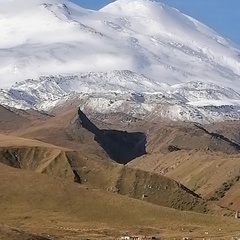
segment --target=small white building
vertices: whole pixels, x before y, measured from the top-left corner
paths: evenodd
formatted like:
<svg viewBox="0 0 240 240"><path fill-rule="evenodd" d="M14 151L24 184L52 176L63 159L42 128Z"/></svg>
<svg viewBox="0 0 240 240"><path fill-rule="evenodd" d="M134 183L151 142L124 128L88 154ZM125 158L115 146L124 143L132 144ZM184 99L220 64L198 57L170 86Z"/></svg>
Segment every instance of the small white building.
<svg viewBox="0 0 240 240"><path fill-rule="evenodd" d="M119 239L122 240L130 240L130 236L123 236Z"/></svg>

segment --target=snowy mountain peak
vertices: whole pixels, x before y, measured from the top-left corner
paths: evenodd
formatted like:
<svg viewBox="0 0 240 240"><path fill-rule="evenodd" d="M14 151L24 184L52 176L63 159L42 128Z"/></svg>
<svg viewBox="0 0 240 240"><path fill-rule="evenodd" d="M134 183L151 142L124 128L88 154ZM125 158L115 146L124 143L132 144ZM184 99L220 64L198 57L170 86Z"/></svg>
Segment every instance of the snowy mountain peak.
<svg viewBox="0 0 240 240"><path fill-rule="evenodd" d="M164 6L164 4L157 2L149 0L118 0L116 1L115 1L102 8L101 11L110 11L114 14L118 12L116 11L124 11L125 9L126 13L128 13L132 11L136 12L134 13L139 13L139 11L142 13L141 11L154 9L152 8L157 7Z"/></svg>
<svg viewBox="0 0 240 240"><path fill-rule="evenodd" d="M100 10L102 12L109 13L115 15L124 15L134 17L147 17L151 19L162 20L160 19L162 15L167 15L171 12L176 12L178 11L165 5L159 2L157 2L149 0L118 0L114 2L109 4ZM167 20L168 19L166 19L165 24Z"/></svg>
<svg viewBox="0 0 240 240"><path fill-rule="evenodd" d="M0 5L0 88L9 88L16 82L20 82L29 79L37 79L41 76L78 76L86 72L96 72L91 75L92 88L97 90L105 73L114 72L113 77L108 78L108 83L112 90L118 88L122 91L135 88L137 92L144 85L143 91L153 93L157 86L183 84L189 82L211 82L222 87L230 87L240 92L240 50L207 26L183 14L177 10L160 3L144 0L118 0L108 5L99 11L93 11L85 9L69 1L61 0L1 0ZM121 71L124 70L144 75L149 81L144 78L135 77L135 82L128 81L128 74L117 74L113 71ZM118 78L118 83L114 82L114 77Z"/></svg>

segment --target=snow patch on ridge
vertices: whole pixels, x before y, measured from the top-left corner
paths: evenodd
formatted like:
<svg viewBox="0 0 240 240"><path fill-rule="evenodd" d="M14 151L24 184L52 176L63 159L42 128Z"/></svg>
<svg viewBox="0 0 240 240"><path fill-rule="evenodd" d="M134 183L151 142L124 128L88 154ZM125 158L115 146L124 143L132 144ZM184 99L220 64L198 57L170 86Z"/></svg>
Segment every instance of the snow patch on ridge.
<svg viewBox="0 0 240 240"><path fill-rule="evenodd" d="M178 121L190 121L204 123L219 121L240 119L240 94L229 88L224 88L212 83L192 82L170 86L164 83L158 83L139 74L128 71L114 71L110 72L100 72L96 73L92 72L84 73L72 76L54 76L42 77L35 79L31 79L15 84L11 88L0 91L0 103L7 106L25 109L32 108L38 110L48 111L60 105L70 101L78 101L81 108L93 112L106 113L123 112L139 118L152 117L150 118L160 117L167 118Z"/></svg>

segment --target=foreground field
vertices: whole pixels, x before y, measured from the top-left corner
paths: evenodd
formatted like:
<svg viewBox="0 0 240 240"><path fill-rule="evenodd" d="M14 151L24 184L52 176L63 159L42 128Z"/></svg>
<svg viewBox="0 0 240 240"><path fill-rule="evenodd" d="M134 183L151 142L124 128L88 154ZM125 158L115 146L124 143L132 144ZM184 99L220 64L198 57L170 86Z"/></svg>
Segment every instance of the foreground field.
<svg viewBox="0 0 240 240"><path fill-rule="evenodd" d="M1 209L0 222L10 226L14 226L23 230L45 236L53 236L57 239L81 239L81 237L88 236L92 239L96 238L105 239L106 236L114 238L126 233L131 234L137 233L159 235L164 236L164 238L180 237L189 234L196 237L204 236L207 231L209 236L234 236L240 233L240 222L232 218L207 215L181 211L171 209L157 206L138 200L100 190L87 188L78 184L67 181L62 179L23 170L16 169L0 164L0 174L1 178L0 193L0 207Z"/></svg>

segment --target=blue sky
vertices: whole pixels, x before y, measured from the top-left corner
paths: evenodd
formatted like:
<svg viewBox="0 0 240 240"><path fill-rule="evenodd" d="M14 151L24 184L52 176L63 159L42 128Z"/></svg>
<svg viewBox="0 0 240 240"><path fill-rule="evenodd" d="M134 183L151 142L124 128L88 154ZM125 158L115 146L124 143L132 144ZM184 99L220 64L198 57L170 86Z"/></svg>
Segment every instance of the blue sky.
<svg viewBox="0 0 240 240"><path fill-rule="evenodd" d="M215 30L220 33L225 37L229 38L240 45L240 0L161 0L161 2L179 9L180 11L185 13L197 19L206 24ZM111 2L114 0L70 0L78 4L82 7L97 10Z"/></svg>

